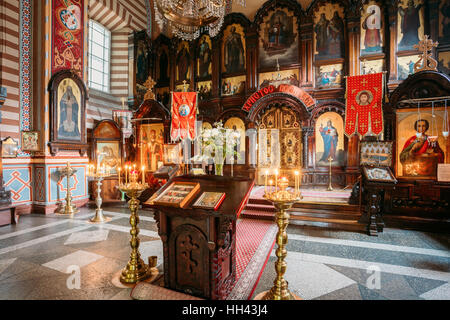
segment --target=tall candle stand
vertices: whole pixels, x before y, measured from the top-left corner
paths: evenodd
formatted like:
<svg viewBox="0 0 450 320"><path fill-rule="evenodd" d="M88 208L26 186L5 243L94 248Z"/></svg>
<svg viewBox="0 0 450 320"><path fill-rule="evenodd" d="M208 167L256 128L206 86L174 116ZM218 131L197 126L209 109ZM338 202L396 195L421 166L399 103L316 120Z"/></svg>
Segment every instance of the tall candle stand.
<svg viewBox="0 0 450 320"><path fill-rule="evenodd" d="M327 191L333 191L332 184L332 163L333 159L330 155L327 160L329 161L329 182L328 186Z"/></svg>
<svg viewBox="0 0 450 320"><path fill-rule="evenodd" d="M103 181L105 177L109 177L110 175L108 172L100 170L99 172L98 167L96 171L93 170L87 175L92 178L92 180L96 182L97 188L97 195L95 200L97 207L95 212L95 216L88 221L91 223L103 223L107 222L111 220L111 218L103 215L103 209L101 208L102 202L101 191L102 181Z"/></svg>
<svg viewBox="0 0 450 320"><path fill-rule="evenodd" d="M278 226L278 232L276 236L277 245L278 247L276 251L277 260L275 263L275 268L277 275L274 281L274 285L271 289L260 294L255 299L268 300L297 300L298 298L288 290L288 284L284 277L287 265L285 261L285 258L287 254L285 247L288 241L286 230L289 223L290 216L287 212L295 203L302 199L300 191L296 180L296 189L287 191L288 181L286 178L280 178L277 184L280 188L280 191L275 188L274 192L270 186L268 190L264 195L264 198L273 203L273 204L277 210L276 215L276 222Z"/></svg>
<svg viewBox="0 0 450 320"><path fill-rule="evenodd" d="M135 170L130 173L129 181L123 183L119 183L119 189L125 193L130 199L128 202L131 214L130 219L131 231L130 229L131 238L130 242L131 250L130 259L126 267L121 271L120 280L123 284L133 284L139 281L145 280L152 276L152 266L145 264L140 255L139 248L140 240L138 236L139 232L139 228L137 226L139 222L138 210L139 204L138 198L146 188L149 188L143 177L141 184L138 180L138 175Z"/></svg>
<svg viewBox="0 0 450 320"><path fill-rule="evenodd" d="M67 166L62 169L58 169L61 175L61 179L65 177L67 181L66 202L57 213L57 214L64 215L72 215L79 212L79 211L76 206L72 203L72 197L70 187L70 178L75 174L76 170L71 167L69 162L67 162Z"/></svg>

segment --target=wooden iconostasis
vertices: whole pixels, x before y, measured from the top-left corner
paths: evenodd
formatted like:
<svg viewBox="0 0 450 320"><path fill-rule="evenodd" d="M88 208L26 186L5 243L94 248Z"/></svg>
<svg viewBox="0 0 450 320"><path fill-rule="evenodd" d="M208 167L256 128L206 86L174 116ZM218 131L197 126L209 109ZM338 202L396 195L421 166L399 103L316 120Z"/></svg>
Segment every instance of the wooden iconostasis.
<svg viewBox="0 0 450 320"><path fill-rule="evenodd" d="M289 175L294 167L301 166L302 182L304 186L324 186L328 185L329 169L328 156L332 156L332 180L334 187L352 187L360 176L358 136L346 137L343 132L345 113L345 76L381 72L386 72L384 115L385 129L381 139L395 141L393 169L400 182L409 186L385 204L390 211L401 207L408 211L408 200L417 195L419 199L429 198L443 206L442 196L446 191L429 187L436 184L436 175L420 180L431 182L423 187L411 186L412 177L405 175L399 151L415 131L413 118L416 106L399 106L400 93L416 98L449 95L448 89L450 66L450 20L448 14L450 6L447 0L349 1L313 1L308 8L302 8L296 0L272 0L263 3L252 20L240 13L232 13L226 16L221 32L214 39L205 34L191 42L159 35L153 40L143 40L143 36L135 34L135 54L133 76L142 80L150 76L156 81L154 92L160 109L170 110L170 92L183 90L184 83L199 94L198 117L206 128L220 119L230 127L246 133L238 149L244 156L244 164L235 165L234 172L261 180L261 173L267 166L260 148L256 155L250 153L251 146L258 143L262 130L279 129L282 136L281 169ZM261 100L256 114L249 115L242 107L250 96L260 89L272 85L277 87L282 83L302 88L315 99L315 105L307 108L301 101L283 93L271 94ZM439 43L433 54L438 63L438 72L423 72L414 74L413 65L419 58L419 52L414 47L426 34ZM159 115L159 128L155 122L142 127L142 140L154 131L161 141L161 122L164 127L163 135L167 144L170 125L170 113L163 116ZM136 63L143 58L138 56L146 47L138 41L149 41L145 71ZM143 100L135 94L135 106L141 118L151 109L141 106ZM443 153L443 161L449 164L448 141L438 141ZM413 95L402 85L412 78L419 89ZM443 121L440 108L436 114L438 121ZM141 149L136 156L143 158L139 153L149 152ZM226 174L230 172L229 164L224 170ZM436 83L433 77L439 78L440 84ZM156 160L147 163L151 167Z"/></svg>

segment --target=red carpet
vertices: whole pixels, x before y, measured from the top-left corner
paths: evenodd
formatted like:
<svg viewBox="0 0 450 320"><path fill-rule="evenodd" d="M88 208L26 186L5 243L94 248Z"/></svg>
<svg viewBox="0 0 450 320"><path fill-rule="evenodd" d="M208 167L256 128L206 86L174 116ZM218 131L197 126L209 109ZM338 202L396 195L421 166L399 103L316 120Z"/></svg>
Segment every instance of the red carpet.
<svg viewBox="0 0 450 320"><path fill-rule="evenodd" d="M236 242L236 282L234 287L227 298L227 300L249 300L258 283L262 273L266 265L274 244L277 231L277 226L273 222L267 221L261 221L253 219L240 219L237 221ZM177 292L144 282L140 282L134 288L131 294L131 297L138 300L186 300L188 296L182 293Z"/></svg>
<svg viewBox="0 0 450 320"><path fill-rule="evenodd" d="M250 298L259 281L261 275L265 267L271 251L275 242L275 238L277 231L276 225L270 221L262 221L251 219L240 219L237 224L236 243L236 283L230 294L226 300L246 300Z"/></svg>

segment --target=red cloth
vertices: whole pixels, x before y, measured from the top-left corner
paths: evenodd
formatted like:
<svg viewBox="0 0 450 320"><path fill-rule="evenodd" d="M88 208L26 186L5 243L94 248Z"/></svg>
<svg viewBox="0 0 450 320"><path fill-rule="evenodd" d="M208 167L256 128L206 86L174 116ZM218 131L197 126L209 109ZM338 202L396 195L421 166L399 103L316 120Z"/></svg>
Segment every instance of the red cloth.
<svg viewBox="0 0 450 320"><path fill-rule="evenodd" d="M180 136L183 141L187 137L192 141L196 136L196 129L197 99L197 92L172 92L172 106L171 139L176 141Z"/></svg>
<svg viewBox="0 0 450 320"><path fill-rule="evenodd" d="M371 74L354 76L350 76L346 78L347 81L346 98L345 135L350 136L357 132L363 136L369 133L369 118L372 133L379 136L383 131L383 114L382 105L383 97L384 73Z"/></svg>

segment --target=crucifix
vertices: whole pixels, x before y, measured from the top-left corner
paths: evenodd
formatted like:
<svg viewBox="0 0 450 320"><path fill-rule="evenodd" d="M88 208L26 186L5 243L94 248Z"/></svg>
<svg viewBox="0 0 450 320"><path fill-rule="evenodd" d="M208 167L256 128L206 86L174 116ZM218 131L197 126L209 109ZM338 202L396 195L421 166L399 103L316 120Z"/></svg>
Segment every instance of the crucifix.
<svg viewBox="0 0 450 320"><path fill-rule="evenodd" d="M433 42L432 38L430 40L428 35L425 35L424 40L419 41L419 43L413 46L417 50L423 52L420 58L414 65L414 73L425 70L433 70L437 71L437 62L434 58L433 60L431 51L433 48L438 46L438 42Z"/></svg>
<svg viewBox="0 0 450 320"><path fill-rule="evenodd" d="M329 182L328 186L327 191L331 191L333 190L332 185L332 163L333 159L330 154L327 160L329 161Z"/></svg>

